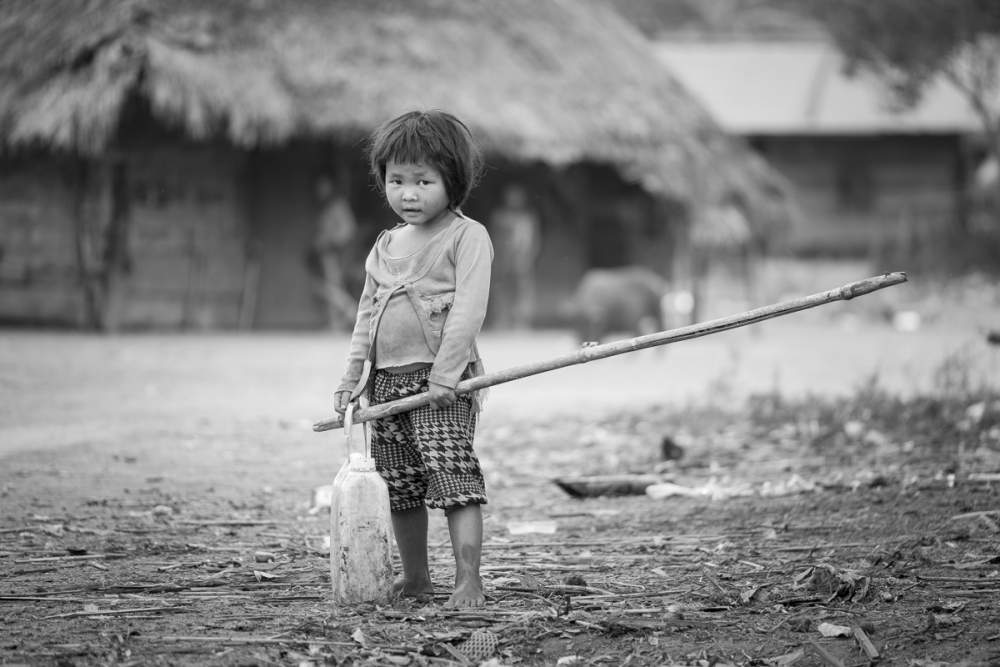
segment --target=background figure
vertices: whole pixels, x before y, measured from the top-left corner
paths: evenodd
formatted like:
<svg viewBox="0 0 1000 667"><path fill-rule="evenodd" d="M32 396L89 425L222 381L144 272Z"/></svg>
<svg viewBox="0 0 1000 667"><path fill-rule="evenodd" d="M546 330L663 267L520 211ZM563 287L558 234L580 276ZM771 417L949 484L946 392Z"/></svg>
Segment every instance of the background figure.
<svg viewBox="0 0 1000 667"><path fill-rule="evenodd" d="M351 261L353 245L357 230L355 217L348 201L336 182L325 175L317 183L317 197L320 205L313 250L317 258L317 268L321 283L320 293L327 306L328 325L331 329L351 331L356 314L356 301L347 288L346 271Z"/></svg>
<svg viewBox="0 0 1000 667"><path fill-rule="evenodd" d="M495 247L494 274L494 300L495 324L501 328L525 329L530 326L534 310L535 264L540 248L540 222L538 216L528 205L526 192L520 185L512 184L505 188L501 205L490 217L489 227Z"/></svg>
<svg viewBox="0 0 1000 667"><path fill-rule="evenodd" d="M753 229L745 211L746 207L740 197L734 193L726 193L719 201L707 207L691 231L692 265L691 271L693 306L691 313L691 324L706 317L709 283L717 269L725 269L737 277L739 288L748 307L756 301L757 289L757 277L755 267L757 259Z"/></svg>

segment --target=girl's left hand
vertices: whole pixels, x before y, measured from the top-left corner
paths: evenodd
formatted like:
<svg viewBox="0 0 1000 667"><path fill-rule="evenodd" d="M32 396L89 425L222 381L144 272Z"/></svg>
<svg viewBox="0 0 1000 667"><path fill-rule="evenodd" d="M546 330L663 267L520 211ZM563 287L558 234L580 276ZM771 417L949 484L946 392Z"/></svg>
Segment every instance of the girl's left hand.
<svg viewBox="0 0 1000 667"><path fill-rule="evenodd" d="M441 409L451 406L457 399L457 395L453 389L436 383L428 382L428 392L431 405L436 409Z"/></svg>

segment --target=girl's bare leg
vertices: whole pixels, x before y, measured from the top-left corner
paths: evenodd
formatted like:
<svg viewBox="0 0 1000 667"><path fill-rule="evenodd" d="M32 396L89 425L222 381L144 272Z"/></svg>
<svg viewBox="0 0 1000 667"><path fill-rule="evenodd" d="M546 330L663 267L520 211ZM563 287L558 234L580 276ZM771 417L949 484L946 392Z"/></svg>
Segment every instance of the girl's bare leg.
<svg viewBox="0 0 1000 667"><path fill-rule="evenodd" d="M454 591L445 606L451 608L478 607L486 604L480 576L480 568L483 534L483 525L481 509L477 503L448 510L447 517L456 565L455 586Z"/></svg>
<svg viewBox="0 0 1000 667"><path fill-rule="evenodd" d="M431 598L434 591L429 571L427 548L428 516L426 507L422 507L392 513L392 521L395 538L401 559L403 572L394 582L392 590L394 594L410 597Z"/></svg>

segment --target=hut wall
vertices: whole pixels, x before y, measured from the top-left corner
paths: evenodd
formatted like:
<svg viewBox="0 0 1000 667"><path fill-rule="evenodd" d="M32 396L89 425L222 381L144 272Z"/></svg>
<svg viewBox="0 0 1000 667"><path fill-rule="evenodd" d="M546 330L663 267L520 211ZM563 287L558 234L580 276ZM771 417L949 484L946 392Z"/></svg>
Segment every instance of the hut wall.
<svg viewBox="0 0 1000 667"><path fill-rule="evenodd" d="M580 221L561 217L550 220L543 228L541 247L536 270L536 298L534 324L541 327L561 325L565 323L565 306L585 268L585 247L580 232Z"/></svg>
<svg viewBox="0 0 1000 667"><path fill-rule="evenodd" d="M961 145L956 136L923 136L915 137L861 136L857 137L778 137L758 138L753 141L774 167L784 174L795 186L803 213L802 223L790 232L787 249L799 254L822 255L861 255L905 232L928 233L928 229L938 229L955 221L960 188Z"/></svg>
<svg viewBox="0 0 1000 667"><path fill-rule="evenodd" d="M84 319L84 306L79 287L79 274L74 235L74 197L70 177L70 165L49 155L33 154L0 159L0 322L26 324L78 324Z"/></svg>
<svg viewBox="0 0 1000 667"><path fill-rule="evenodd" d="M287 148L255 153L251 160L248 175L249 221L252 229L252 259L258 277L256 289L253 328L286 328L299 329L320 328L325 322L316 276L310 266L310 251L315 233L317 209L313 187L318 167L318 158L307 148L292 146Z"/></svg>
<svg viewBox="0 0 1000 667"><path fill-rule="evenodd" d="M124 218L126 246L122 274L112 281L108 315L112 328L229 328L238 326L246 306L245 295L248 278L246 255L247 233L240 185L241 153L222 145L174 144L134 147L122 153L113 169L121 169L119 178L110 177L112 208L123 208L110 214Z"/></svg>
<svg viewBox="0 0 1000 667"><path fill-rule="evenodd" d="M572 297L581 278L588 269L642 266L669 280L673 272L676 247L674 236L680 219L667 201L656 199L637 185L623 180L617 171L608 165L595 163L580 163L556 175L561 184L560 191L566 217L558 228L564 236L554 243L554 250L562 255L552 268L561 269L557 290L549 294L550 303L561 305L545 312L557 315L541 324L567 325L562 304Z"/></svg>
<svg viewBox="0 0 1000 667"><path fill-rule="evenodd" d="M313 329L328 326L328 319L317 258L313 251L322 204L319 200L317 186L321 177L333 177L345 191L358 226L349 264L345 269L347 290L355 300L359 298L364 282L364 260L379 231L395 224L394 215L371 185L360 148L302 141L279 148L256 151L251 158L247 175L248 195L248 218L252 233L252 260L259 275L253 324L255 328Z"/></svg>
<svg viewBox="0 0 1000 667"><path fill-rule="evenodd" d="M541 245L536 263L533 326L557 327L566 326L570 318L569 303L583 274L590 268L635 265L645 266L666 277L670 276L675 246L673 237L677 215L666 203L655 199L639 188L622 180L616 171L604 165L589 163L578 163L562 170L539 164L522 165L495 160L491 165L488 176L476 190L465 208L467 213L490 228L491 212L501 204L505 186L509 183L522 184L528 195L528 205L538 215L541 225ZM487 326L496 324L496 310L488 313ZM500 286L494 281L493 299ZM504 250L495 246L495 254Z"/></svg>
<svg viewBox="0 0 1000 667"><path fill-rule="evenodd" d="M156 139L132 143L96 161L80 163L49 153L0 161L0 321L83 326L89 323L83 273L99 293L96 305L101 322L110 329L320 328L326 325L325 309L310 256L319 211L315 189L317 177L338 161L350 176L350 198L360 227L348 289L357 297L363 284L363 261L378 232L395 224L394 215L371 185L359 149L335 156L333 148L312 141L248 154L223 145ZM643 192L638 196L618 180L612 192L589 192L591 179L537 165L526 169L522 166L509 173L501 170L483 181L466 207L469 215L487 224L505 182L516 179L529 186L531 202L542 222L542 243L536 269L535 326L560 326L566 323L565 307L583 273L593 265L641 264L668 276L672 249L670 222ZM123 226L123 256L116 262L108 262L108 243L117 219ZM83 248L76 248L75 228L84 234ZM608 176L598 169L598 181Z"/></svg>
<svg viewBox="0 0 1000 667"><path fill-rule="evenodd" d="M565 196L573 185L564 172L553 171L551 167L539 163L521 164L507 161L499 156L490 156L487 176L474 191L464 208L466 214L484 224L490 232L494 245L494 272L502 260L501 255L506 251L493 229L492 220L495 210L503 205L504 192L508 185L516 185L523 188L527 196L527 207L538 217L540 228L540 246L534 267L535 275L532 323L536 326L560 325L567 299L572 293L586 263L585 220L572 205L573 197ZM486 322L486 328L501 326L500 303L503 299L499 292L505 288L495 273L491 288L491 300Z"/></svg>

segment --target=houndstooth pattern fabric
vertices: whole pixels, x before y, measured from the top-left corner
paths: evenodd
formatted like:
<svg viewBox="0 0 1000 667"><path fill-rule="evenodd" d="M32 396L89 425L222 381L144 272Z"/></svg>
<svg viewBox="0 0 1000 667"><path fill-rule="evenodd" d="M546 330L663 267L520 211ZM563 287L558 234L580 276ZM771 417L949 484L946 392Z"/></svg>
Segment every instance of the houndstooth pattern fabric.
<svg viewBox="0 0 1000 667"><path fill-rule="evenodd" d="M471 398L461 394L453 405L439 410L427 405L405 413L376 420L372 427L372 450L377 468L389 488L391 511L400 511L417 508L425 504L429 507L446 509L487 502L483 477L478 459L473 449L476 416ZM387 402L426 391L430 368L395 375L379 369L375 374L370 401L372 405Z"/></svg>

